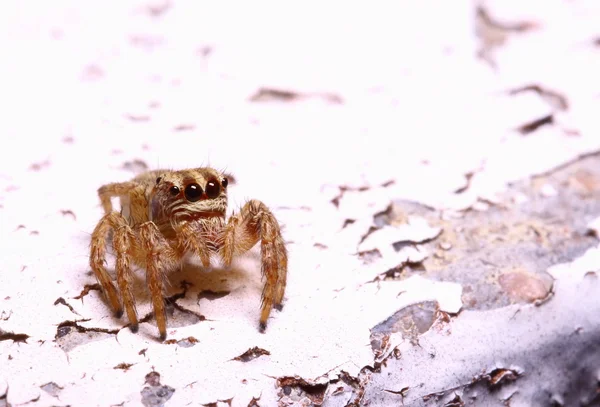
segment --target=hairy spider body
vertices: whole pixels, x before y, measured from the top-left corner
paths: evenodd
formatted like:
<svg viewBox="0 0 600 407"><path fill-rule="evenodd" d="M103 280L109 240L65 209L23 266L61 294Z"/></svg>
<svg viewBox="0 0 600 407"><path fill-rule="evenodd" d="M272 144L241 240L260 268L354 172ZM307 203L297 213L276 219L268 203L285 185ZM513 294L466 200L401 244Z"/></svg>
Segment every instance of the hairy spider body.
<svg viewBox="0 0 600 407"><path fill-rule="evenodd" d="M131 287L131 263L146 269L146 281L151 295L154 313L161 339L165 339L167 326L164 302L164 277L167 272L181 266L187 253L198 254L204 267L209 267L212 255L220 256L227 267L234 257L244 254L259 242L261 243L261 270L265 281L259 323L260 331L264 330L273 305L281 306L286 286L287 266L287 253L277 220L265 204L256 200L250 200L242 207L240 212L226 219L228 178L215 169L205 167L178 171L158 170L143 173L129 182L108 184L98 188L98 194L105 213L92 233L90 256L90 265L117 317L126 312L132 332L138 331L138 319ZM105 268L107 239L111 229L113 233L113 248L116 255L116 279L118 291ZM120 197L121 213L113 210L111 201L112 197Z"/></svg>

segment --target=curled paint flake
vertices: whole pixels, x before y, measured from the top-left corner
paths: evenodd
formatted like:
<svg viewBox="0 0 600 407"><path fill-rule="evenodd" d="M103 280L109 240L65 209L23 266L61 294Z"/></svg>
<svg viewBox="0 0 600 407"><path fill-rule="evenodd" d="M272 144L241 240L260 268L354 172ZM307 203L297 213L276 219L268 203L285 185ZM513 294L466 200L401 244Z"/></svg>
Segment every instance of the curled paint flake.
<svg viewBox="0 0 600 407"><path fill-rule="evenodd" d="M396 227L387 225L376 230L367 236L359 246L359 252L363 252L377 249L381 252L389 252L394 243L407 242L421 243L437 238L441 233L443 229L436 227L431 227L424 218L412 216L410 216L407 223Z"/></svg>
<svg viewBox="0 0 600 407"><path fill-rule="evenodd" d="M264 349L255 346L255 347L249 349L245 352L237 357L233 358L233 360L244 362L248 362L257 358L264 355L268 355L272 354L268 351Z"/></svg>

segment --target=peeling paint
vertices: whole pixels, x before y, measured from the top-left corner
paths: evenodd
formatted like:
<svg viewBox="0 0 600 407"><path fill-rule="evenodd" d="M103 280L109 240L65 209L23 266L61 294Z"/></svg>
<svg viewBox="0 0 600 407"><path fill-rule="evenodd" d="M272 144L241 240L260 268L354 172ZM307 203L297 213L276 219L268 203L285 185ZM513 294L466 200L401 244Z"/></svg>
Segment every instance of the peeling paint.
<svg viewBox="0 0 600 407"><path fill-rule="evenodd" d="M248 362L261 356L266 355L270 355L270 352L264 349L259 348L257 347L253 347L242 354L232 359L235 360L243 362Z"/></svg>
<svg viewBox="0 0 600 407"><path fill-rule="evenodd" d="M175 389L169 386L160 384L160 374L156 372L150 372L146 377L145 381L147 385L142 389L141 393L142 399L141 398L142 404L146 407L163 407L168 400L173 396Z"/></svg>
<svg viewBox="0 0 600 407"><path fill-rule="evenodd" d="M36 4L25 12L6 6L1 41L7 62L0 69L6 111L0 124L1 133L12 135L11 145L0 150L0 355L0 406L46 405L140 405L273 406L278 405L373 406L597 404L598 333L596 329L600 200L600 146L597 115L598 5L583 0L530 2L514 8L510 2L436 3L436 14L420 3L368 8L345 3L343 11L311 0L289 10L258 2L240 8L233 22L230 9L218 3L108 2L94 8L71 0L58 4ZM129 331L126 320L114 317L88 266L89 236L101 214L96 188L105 183L125 181L141 169L196 167L205 163L230 172L232 211L249 198L263 199L281 222L290 257L288 286L283 308L272 313L266 333L259 334L255 317L263 290L258 247L226 268L217 260L206 270L196 260L164 277L169 330L164 344L154 340L154 319L143 270L133 270L130 283L138 305L139 333ZM24 97L23 89L36 89L36 98ZM110 246L107 268L115 279Z"/></svg>

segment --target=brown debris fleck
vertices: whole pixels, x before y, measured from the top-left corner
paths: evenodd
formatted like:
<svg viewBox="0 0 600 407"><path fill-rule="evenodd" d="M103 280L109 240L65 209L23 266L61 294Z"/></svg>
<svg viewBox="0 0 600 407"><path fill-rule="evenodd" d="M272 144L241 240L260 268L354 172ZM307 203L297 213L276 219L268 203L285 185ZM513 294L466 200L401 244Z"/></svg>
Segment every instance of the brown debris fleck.
<svg viewBox="0 0 600 407"><path fill-rule="evenodd" d="M269 88L260 88L250 99L250 101L255 102L259 102L272 101L274 100L288 102L293 101L298 99L302 96L297 93L292 91L284 90Z"/></svg>
<svg viewBox="0 0 600 407"><path fill-rule="evenodd" d="M264 349L256 347L254 347L249 349L245 352L237 357L233 358L233 360L244 362L248 362L257 358L264 355L270 355L270 352Z"/></svg>
<svg viewBox="0 0 600 407"><path fill-rule="evenodd" d="M90 293L89 292L93 290L97 291L101 291L101 289L100 284L97 283L93 284L86 284L83 289L78 296L72 298L75 299L81 299L83 302L83 297Z"/></svg>
<svg viewBox="0 0 600 407"><path fill-rule="evenodd" d="M258 402L260 398L257 398L253 397L248 404L248 406L246 407L261 407L258 403Z"/></svg>
<svg viewBox="0 0 600 407"><path fill-rule="evenodd" d="M1 341L12 340L14 344L15 343L17 342L22 343L27 343L27 339L31 337L30 336L26 334L20 333L7 332L0 329L0 343Z"/></svg>
<svg viewBox="0 0 600 407"><path fill-rule="evenodd" d="M121 363L112 368L114 369L118 369L126 371L134 365L135 364L125 363Z"/></svg>
<svg viewBox="0 0 600 407"><path fill-rule="evenodd" d="M302 94L294 91L271 88L266 87L261 87L249 100L253 102L269 102L273 101L290 102L311 97L321 98L333 104L339 104L343 103L343 99L338 95L331 93L322 92Z"/></svg>
<svg viewBox="0 0 600 407"><path fill-rule="evenodd" d="M71 210L60 210L60 213L64 216L70 216L74 219L72 220L76 220L76 216L74 212Z"/></svg>
<svg viewBox="0 0 600 407"><path fill-rule="evenodd" d="M79 315L70 304L69 305L63 297L59 297L54 303L53 305L57 305L60 304L65 306L72 312L77 315Z"/></svg>
<svg viewBox="0 0 600 407"><path fill-rule="evenodd" d="M525 136L535 131L539 128L545 125L550 125L554 124L554 119L552 114L550 114L522 125L517 128L518 132Z"/></svg>
<svg viewBox="0 0 600 407"><path fill-rule="evenodd" d="M538 26L536 23L528 21L522 21L513 23L503 22L496 19L492 17L486 9L482 6L477 6L477 17L487 25L487 26L504 31L520 32L524 32L532 30Z"/></svg>
<svg viewBox="0 0 600 407"><path fill-rule="evenodd" d="M50 161L48 160L44 160L44 161L31 164L29 168L32 171L39 171L43 169L48 168L50 165Z"/></svg>
<svg viewBox="0 0 600 407"><path fill-rule="evenodd" d="M350 225L354 224L357 221L354 219L345 219L343 224L342 226L342 230ZM338 204L339 206L339 201Z"/></svg>
<svg viewBox="0 0 600 407"><path fill-rule="evenodd" d="M512 96L520 93L532 91L538 94L547 102L553 107L559 110L567 110L569 106L567 98L563 95L557 92L550 90L544 88L538 85L530 85L510 90L508 94Z"/></svg>
<svg viewBox="0 0 600 407"><path fill-rule="evenodd" d="M407 393L409 389L408 387L405 387L400 390L393 390L385 389L386 392L403 396L403 397L406 396Z"/></svg>
<svg viewBox="0 0 600 407"><path fill-rule="evenodd" d="M444 407L461 407L465 406L465 404L461 397L458 395L456 395L453 399L444 405Z"/></svg>
<svg viewBox="0 0 600 407"><path fill-rule="evenodd" d="M202 404L203 407L218 407L219 404L217 403L225 403L229 406L233 405L232 404L233 398L229 398L231 399L219 400L217 402L213 402L205 404Z"/></svg>

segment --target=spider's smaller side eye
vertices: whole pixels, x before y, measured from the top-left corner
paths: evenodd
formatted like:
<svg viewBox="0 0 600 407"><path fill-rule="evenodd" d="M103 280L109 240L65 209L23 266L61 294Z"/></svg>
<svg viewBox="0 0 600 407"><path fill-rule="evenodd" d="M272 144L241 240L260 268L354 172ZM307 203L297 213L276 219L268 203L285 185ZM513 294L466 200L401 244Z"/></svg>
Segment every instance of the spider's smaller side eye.
<svg viewBox="0 0 600 407"><path fill-rule="evenodd" d="M162 177L158 177L156 180L156 184L158 185L162 179Z"/></svg>
<svg viewBox="0 0 600 407"><path fill-rule="evenodd" d="M172 186L169 190L170 194L174 196L178 195L180 191L180 189L176 186Z"/></svg>
<svg viewBox="0 0 600 407"><path fill-rule="evenodd" d="M228 179L225 177L224 177L221 182L221 183L223 187L223 188L227 188L228 184Z"/></svg>

